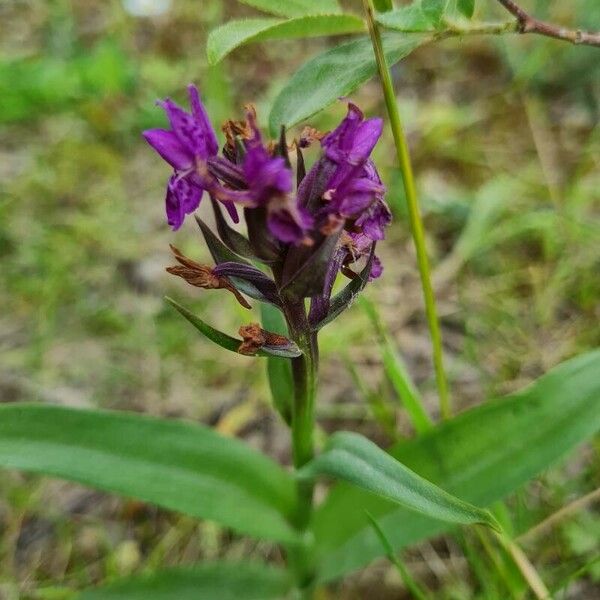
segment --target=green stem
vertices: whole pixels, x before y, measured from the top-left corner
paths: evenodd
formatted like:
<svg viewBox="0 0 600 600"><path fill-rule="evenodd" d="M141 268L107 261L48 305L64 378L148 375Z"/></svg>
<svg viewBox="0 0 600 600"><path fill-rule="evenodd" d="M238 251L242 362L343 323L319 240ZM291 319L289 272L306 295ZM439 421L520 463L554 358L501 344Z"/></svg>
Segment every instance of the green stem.
<svg viewBox="0 0 600 600"><path fill-rule="evenodd" d="M292 359L292 370L294 386L294 394L292 410L292 443L293 461L295 469L299 469L311 460L314 454L315 403L318 363L318 351L316 334L311 331L307 319L304 302L302 301L286 303L285 311L290 335L302 350L302 356ZM312 514L314 485L311 481L302 480L297 482L297 509L294 522L295 526L304 537L303 543L289 551L290 560L296 573L303 597L308 599L312 597L314 582L314 568L311 543L307 532Z"/></svg>
<svg viewBox="0 0 600 600"><path fill-rule="evenodd" d="M425 305L427 319L433 347L433 359L440 404L440 411L443 418L449 418L451 414L451 407L443 361L442 342L435 300L431 280L429 263L426 250L423 226L418 203L415 182L408 147L399 112L390 72L383 49L379 27L375 21L372 0L363 0L370 34L380 77L384 97L402 174L412 234L416 250L417 259Z"/></svg>

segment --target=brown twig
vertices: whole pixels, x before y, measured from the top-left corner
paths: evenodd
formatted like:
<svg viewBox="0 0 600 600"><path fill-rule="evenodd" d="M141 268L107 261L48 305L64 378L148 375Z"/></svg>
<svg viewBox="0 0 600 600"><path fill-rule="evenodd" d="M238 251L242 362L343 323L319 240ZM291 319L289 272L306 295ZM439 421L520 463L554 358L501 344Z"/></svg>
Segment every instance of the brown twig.
<svg viewBox="0 0 600 600"><path fill-rule="evenodd" d="M600 502L600 487L586 495L575 500L562 508L517 538L516 542L525 543L529 542L543 534L545 534L556 525L580 510L596 502Z"/></svg>
<svg viewBox="0 0 600 600"><path fill-rule="evenodd" d="M570 42L574 44L582 44L600 47L600 32L588 32L580 30L569 29L536 19L530 15L512 0L498 0L509 12L517 18L519 33L533 33Z"/></svg>

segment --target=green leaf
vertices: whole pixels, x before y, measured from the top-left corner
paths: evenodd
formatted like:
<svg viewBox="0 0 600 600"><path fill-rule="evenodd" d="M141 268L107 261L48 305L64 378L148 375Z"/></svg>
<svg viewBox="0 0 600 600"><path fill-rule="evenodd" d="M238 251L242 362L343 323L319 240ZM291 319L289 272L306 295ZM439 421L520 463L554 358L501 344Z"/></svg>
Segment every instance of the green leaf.
<svg viewBox="0 0 600 600"><path fill-rule="evenodd" d="M258 260L254 255L253 251L247 238L236 230L229 226L221 210L220 203L211 198L211 202L215 219L216 226L221 240L228 249L235 254L250 260Z"/></svg>
<svg viewBox="0 0 600 600"><path fill-rule="evenodd" d="M385 534L385 533L377 521L368 511L366 514L369 521L381 543L387 557L396 568L405 586L416 600L427 600L427 595L420 587L418 583L414 580L410 573L400 558L396 554Z"/></svg>
<svg viewBox="0 0 600 600"><path fill-rule="evenodd" d="M396 444L390 453L411 469L449 492L477 505L487 506L513 492L597 432L600 426L600 351L595 351L570 360L551 371L525 390L484 404L443 423L427 434L415 440ZM381 546L365 517L364 510L371 512L387 533L388 538L396 550L441 532L445 529L440 523L402 509L344 484L334 488L315 516L314 527L318 550L317 563L321 565L320 579L329 580L363 566L381 554Z"/></svg>
<svg viewBox="0 0 600 600"><path fill-rule="evenodd" d="M198 330L202 334L215 343L223 348L231 351L237 353L242 340L234 338L212 327L190 311L168 296L164 299L170 304ZM297 345L288 339L288 344L284 346L264 346L252 356L264 357L273 356L277 357L290 358L297 357L302 354Z"/></svg>
<svg viewBox="0 0 600 600"><path fill-rule="evenodd" d="M375 305L364 296L361 300L362 306L369 317L378 336L380 349L385 372L395 391L403 405L417 433L424 433L432 429L433 425L431 419L424 408L423 400L406 367L383 323Z"/></svg>
<svg viewBox="0 0 600 600"><path fill-rule="evenodd" d="M238 440L223 437L206 427L190 423L152 418L131 413L73 409L49 405L27 404L0 404L0 466L64 478L106 491L132 497L196 517L213 520L243 533L262 538L293 542L296 536L287 519L294 509L294 485L289 475L275 463Z"/></svg>
<svg viewBox="0 0 600 600"><path fill-rule="evenodd" d="M475 7L475 0L457 0L457 8L463 15L469 19L473 16L474 11Z"/></svg>
<svg viewBox="0 0 600 600"><path fill-rule="evenodd" d="M209 64L216 64L237 47L247 43L276 39L287 39L336 35L360 32L365 30L364 22L354 15L344 14L335 15L316 15L306 16L284 20L271 18L247 19L231 21L210 32L207 42L207 53Z"/></svg>
<svg viewBox="0 0 600 600"><path fill-rule="evenodd" d="M434 519L466 525L473 524L485 524L500 531L498 523L489 511L478 508L453 496L415 473L365 437L351 432L339 432L330 437L323 452L298 471L297 476L301 478L314 478L320 475L330 476L352 484L366 491L404 506Z"/></svg>
<svg viewBox="0 0 600 600"><path fill-rule="evenodd" d="M269 357L267 361L267 370L269 385L274 406L287 424L291 425L292 409L292 400L294 392L292 372L289 360L283 358ZM284 319L280 311L271 305L265 304L261 304L261 310L262 324L263 328L281 335L288 336L288 331Z"/></svg>
<svg viewBox="0 0 600 600"><path fill-rule="evenodd" d="M203 236L207 246L215 263L218 264L226 262L235 262L250 265L251 263L240 256L227 247L213 232L207 224L198 217L196 216L195 218Z"/></svg>
<svg viewBox="0 0 600 600"><path fill-rule="evenodd" d="M240 345L242 341L213 328L187 309L168 296L164 299L170 304L183 316L199 331L210 340L223 348L237 353Z"/></svg>
<svg viewBox="0 0 600 600"><path fill-rule="evenodd" d="M447 0L421 0L421 8L424 14L435 27L439 27L441 24L443 16L446 8Z"/></svg>
<svg viewBox="0 0 600 600"><path fill-rule="evenodd" d="M419 2L382 14L378 14L376 19L379 24L386 28L406 32L424 32L432 30L432 23L423 11Z"/></svg>
<svg viewBox="0 0 600 600"><path fill-rule="evenodd" d="M337 0L239 0L243 3L268 13L285 17L297 17L309 15L321 14L340 13L340 8Z"/></svg>
<svg viewBox="0 0 600 600"><path fill-rule="evenodd" d="M373 0L373 3L376 10L380 12L384 12L393 10L393 5L392 0Z"/></svg>
<svg viewBox="0 0 600 600"><path fill-rule="evenodd" d="M291 78L275 100L269 118L270 131L273 136L277 135L282 124L289 127L298 123L311 116L334 102L340 97L349 95L376 73L377 69L370 40L367 36L338 46L316 56L303 65ZM417 34L403 35L390 33L382 35L385 54L389 63L394 64L406 56L417 47L430 40L432 37Z"/></svg>
<svg viewBox="0 0 600 600"><path fill-rule="evenodd" d="M131 577L94 589L86 590L75 596L74 600L214 600L258 600L281 599L290 591L291 585L290 576L285 571L264 565L247 563L208 563L191 567L175 568L146 575Z"/></svg>

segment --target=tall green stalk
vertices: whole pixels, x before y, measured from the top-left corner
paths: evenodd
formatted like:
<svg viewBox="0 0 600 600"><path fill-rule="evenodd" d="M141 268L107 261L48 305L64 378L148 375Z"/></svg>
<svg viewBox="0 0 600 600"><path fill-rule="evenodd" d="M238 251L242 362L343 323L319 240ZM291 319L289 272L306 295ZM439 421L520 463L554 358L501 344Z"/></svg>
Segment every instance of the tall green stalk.
<svg viewBox="0 0 600 600"><path fill-rule="evenodd" d="M374 18L374 10L372 0L363 0L364 7L380 78L382 89L389 118L403 180L412 234L415 246L427 318L433 349L433 359L440 404L440 411L443 418L449 418L452 412L444 367L441 335L424 236L424 230L419 208L413 171L407 142L402 125L389 67L384 54L379 28Z"/></svg>
<svg viewBox="0 0 600 600"><path fill-rule="evenodd" d="M318 350L316 333L312 332L308 323L304 301L285 303L286 318L290 335L302 351L302 356L292 359L292 369L294 388L291 425L293 462L296 470L301 468L314 457L315 402L316 396L318 361ZM312 481L301 480L297 482L297 508L294 521L295 526L303 537L299 545L289 549L289 558L297 577L304 599L312 598L314 583L314 566L311 540L306 535L312 514L314 485Z"/></svg>

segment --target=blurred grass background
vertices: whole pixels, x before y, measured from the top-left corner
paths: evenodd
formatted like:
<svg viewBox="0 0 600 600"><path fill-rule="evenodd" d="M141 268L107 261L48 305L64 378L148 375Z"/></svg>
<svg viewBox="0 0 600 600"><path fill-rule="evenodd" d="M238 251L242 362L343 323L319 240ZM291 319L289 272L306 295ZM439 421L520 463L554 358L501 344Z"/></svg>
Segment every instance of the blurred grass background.
<svg viewBox="0 0 600 600"><path fill-rule="evenodd" d="M215 124L240 112L244 102L254 101L265 124L271 100L297 66L338 39L262 43L239 50L217 67L208 68L203 50L208 30L231 17L257 14L231 0L108 0L16 0L0 3L0 402L35 400L77 406L95 406L202 420L228 435L239 435L283 461L288 460L287 433L270 410L265 376L253 360L218 351L203 340L161 300L166 293L179 298L219 328L232 332L251 317L232 300L187 287L164 273L171 241L191 256L209 260L193 221L173 235L164 222L163 198L168 169L140 139L140 130L165 123L155 100L169 95L182 101L189 81L199 84ZM597 49L569 46L548 40L515 38L454 40L421 49L395 69L397 88L410 139L435 273L447 361L455 403L461 409L522 386L564 359L599 345L600 285L600 56ZM4 471L0 476L0 596L1 600L67 598L71 590L133 572L225 556L261 555L282 560L270 544L245 540L213 525L61 482ZM323 332L320 422L325 430L354 427L383 442L411 432L405 412L383 367L377 334L362 306L357 305ZM368 289L393 344L425 398L430 414L438 417L428 339L413 251L389 134L375 150L396 220L380 252L386 268L384 277ZM527 543L524 547L549 584L569 598L600 598L600 518L590 505ZM474 537L461 544L444 537L405 553L405 564L442 599L507 598L507 584ZM567 503L600 487L599 444L585 448L509 502L515 534L522 533ZM408 598L395 572L383 561L331 591L331 598ZM600 29L598 0L526 2L535 13L568 24ZM377 82L368 83L355 97L368 114L383 114ZM345 111L341 103L311 121L318 128L330 129ZM479 13L502 15L493 2L479 1ZM161 14L138 15L144 5ZM357 11L359 2L343 3Z"/></svg>

